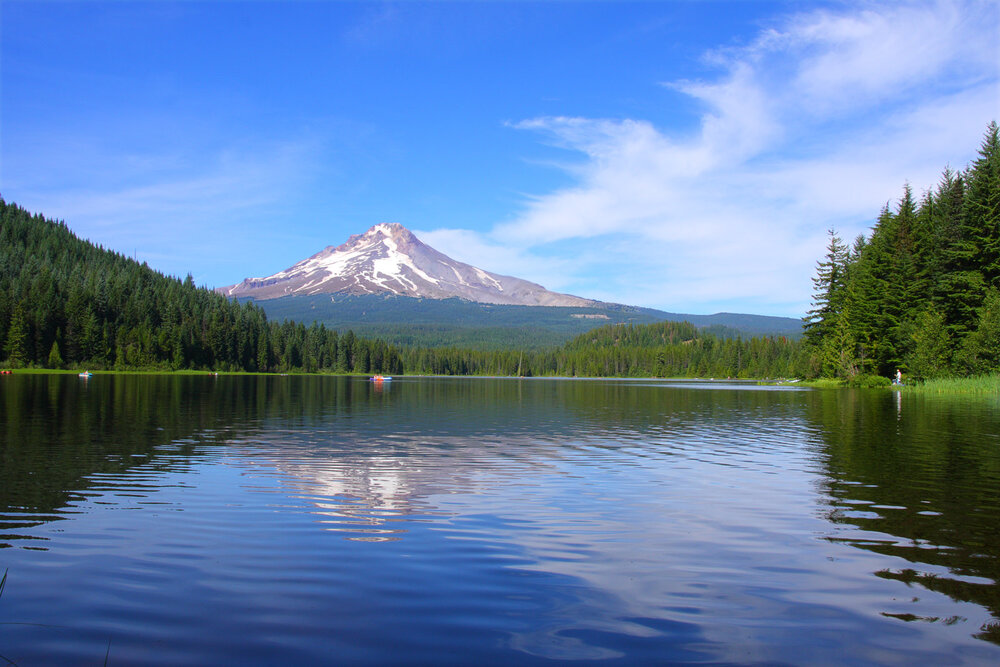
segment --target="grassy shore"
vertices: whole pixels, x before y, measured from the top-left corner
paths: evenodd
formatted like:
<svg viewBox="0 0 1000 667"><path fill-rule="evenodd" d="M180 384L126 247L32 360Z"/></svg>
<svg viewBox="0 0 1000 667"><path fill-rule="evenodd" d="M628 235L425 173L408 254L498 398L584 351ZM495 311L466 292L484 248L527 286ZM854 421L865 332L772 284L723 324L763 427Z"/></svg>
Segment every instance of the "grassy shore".
<svg viewBox="0 0 1000 667"><path fill-rule="evenodd" d="M929 380L919 384L907 384L901 389L907 393L930 395L965 395L1000 396L1000 373L966 378L953 378Z"/></svg>
<svg viewBox="0 0 1000 667"><path fill-rule="evenodd" d="M1000 373L990 375L961 378L951 378L927 380L923 382L909 382L901 386L888 386L879 389L888 390L896 390L915 395L951 395L1000 396ZM785 382L773 383L782 386L795 386L825 389L832 388L843 388L848 386L845 381L837 378L815 378L817 379L798 381L793 383Z"/></svg>

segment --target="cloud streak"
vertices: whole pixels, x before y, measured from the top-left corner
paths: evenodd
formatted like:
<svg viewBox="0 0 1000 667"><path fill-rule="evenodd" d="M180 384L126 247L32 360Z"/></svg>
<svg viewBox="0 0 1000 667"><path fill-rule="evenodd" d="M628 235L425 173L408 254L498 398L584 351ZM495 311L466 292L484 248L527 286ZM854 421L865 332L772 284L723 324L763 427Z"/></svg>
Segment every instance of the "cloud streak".
<svg viewBox="0 0 1000 667"><path fill-rule="evenodd" d="M48 217L71 219L74 233L101 243L114 238L114 249L150 263L169 274L182 275L195 268L232 264L232 276L244 271L252 263L254 242L283 232L272 224L289 199L309 180L317 148L310 140L255 143L238 147L231 146L193 156L179 152L143 153L140 160L116 149L90 144L77 153L41 147L36 156L41 160L60 154L59 169L76 176L69 188L57 179L51 186L48 180L29 176L25 184L12 179L21 206L44 211ZM22 160L30 171L33 161ZM131 170L121 168L122 164L134 166Z"/></svg>
<svg viewBox="0 0 1000 667"><path fill-rule="evenodd" d="M848 238L867 229L881 206L909 180L919 188L931 187L946 164L962 167L977 146L985 125L998 114L998 6L985 1L865 5L859 10L821 10L795 14L760 32L748 46L713 50L704 57L721 70L714 80L668 82L664 85L702 105L699 130L684 137L642 119L532 118L513 125L516 129L535 132L555 146L578 153L583 159L567 167L576 184L527 199L519 215L493 229L490 242L543 256L560 257L556 244L581 239L602 247L604 260L620 270L603 285L607 295L623 294L636 303L674 309L737 309L792 315L803 313L808 305L813 267L822 250L825 230L834 225ZM628 242L608 243L611 234L629 238ZM576 275L583 276L589 267L577 263ZM573 278L559 282L573 288Z"/></svg>

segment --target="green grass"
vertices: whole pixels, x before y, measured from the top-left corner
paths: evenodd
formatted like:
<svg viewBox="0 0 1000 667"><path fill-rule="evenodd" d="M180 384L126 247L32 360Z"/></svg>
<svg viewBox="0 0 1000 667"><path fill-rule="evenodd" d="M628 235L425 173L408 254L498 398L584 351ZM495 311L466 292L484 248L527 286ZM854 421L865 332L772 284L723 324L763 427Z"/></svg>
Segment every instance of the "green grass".
<svg viewBox="0 0 1000 667"><path fill-rule="evenodd" d="M1000 372L989 375L960 378L948 378L928 380L921 383L915 382L907 383L902 387L885 387L885 389L899 390L914 395L993 396L1000 397ZM830 388L841 388L847 386L844 380L833 378L817 378L810 380L806 380L794 383L780 382L773 384L792 386L799 386L825 389Z"/></svg>
<svg viewBox="0 0 1000 667"><path fill-rule="evenodd" d="M906 385L902 390L910 393L928 395L965 395L1000 396L1000 372L990 375L962 378L952 378L928 380L921 384Z"/></svg>

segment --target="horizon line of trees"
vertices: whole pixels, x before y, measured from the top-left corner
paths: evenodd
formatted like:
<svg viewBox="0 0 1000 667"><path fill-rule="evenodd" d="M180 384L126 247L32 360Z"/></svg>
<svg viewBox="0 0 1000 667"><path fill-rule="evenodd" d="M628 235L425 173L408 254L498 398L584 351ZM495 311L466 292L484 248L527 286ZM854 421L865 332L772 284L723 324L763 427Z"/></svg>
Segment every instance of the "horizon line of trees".
<svg viewBox="0 0 1000 667"><path fill-rule="evenodd" d="M746 378L787 377L799 375L808 368L809 358L801 341L779 336L749 338L721 337L686 322L665 321L651 324L614 324L602 326L580 335L558 348L547 350L480 350L453 348L404 348L401 353L407 372L421 374L454 375L596 377L729 377Z"/></svg>
<svg viewBox="0 0 1000 667"><path fill-rule="evenodd" d="M975 161L961 172L946 168L938 185L917 199L908 183L894 209L884 206L868 236L859 235L849 247L831 228L825 258L818 263L814 284L813 307L804 319L804 337L811 354L810 374L851 379L868 375L892 376L897 370L919 379L958 375L976 375L1000 371L1000 140L995 120L987 128Z"/></svg>

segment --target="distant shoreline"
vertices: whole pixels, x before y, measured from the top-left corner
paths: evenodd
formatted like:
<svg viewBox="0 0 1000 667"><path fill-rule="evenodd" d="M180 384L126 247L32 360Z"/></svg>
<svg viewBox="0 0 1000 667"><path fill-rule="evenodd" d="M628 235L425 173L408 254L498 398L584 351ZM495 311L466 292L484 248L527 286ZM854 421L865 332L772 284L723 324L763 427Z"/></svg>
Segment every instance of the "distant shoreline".
<svg viewBox="0 0 1000 667"><path fill-rule="evenodd" d="M460 375L402 374L398 378L538 380L557 380L700 383L729 384L819 389L846 389L852 388L844 379L820 378L809 380L790 379L691 377L621 377L599 376L550 376ZM918 395L995 395L1000 397L1000 373L964 378L942 378L882 387L866 387L870 389L886 390ZM130 375L201 376L250 376L273 377L297 376L367 378L372 376L368 373L339 373L294 371L285 373L268 372L183 370L130 369L126 370L90 370L93 376ZM7 375L77 375L89 369L64 369L19 368L15 369L3 369Z"/></svg>

